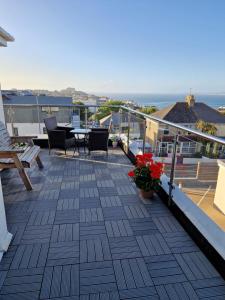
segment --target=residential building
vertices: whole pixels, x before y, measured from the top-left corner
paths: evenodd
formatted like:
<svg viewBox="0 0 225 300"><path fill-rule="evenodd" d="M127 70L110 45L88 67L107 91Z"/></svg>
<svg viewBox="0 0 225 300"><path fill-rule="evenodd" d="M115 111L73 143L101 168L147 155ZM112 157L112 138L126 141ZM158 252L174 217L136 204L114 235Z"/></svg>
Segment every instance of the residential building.
<svg viewBox="0 0 225 300"><path fill-rule="evenodd" d="M214 125L217 129L217 136L221 137L225 137L225 116L216 110L202 102L196 102L194 95L187 95L184 102L177 102L167 107L152 114L152 116L171 122L176 123L191 129L196 129L196 123L201 120ZM194 153L199 151L201 145L197 142L195 137L188 134L184 132L177 131L173 129L166 125L162 125L159 123L151 120L147 120L146 139L153 145L156 152L164 154L172 153L174 135L178 133L182 135L182 140L180 137L180 141L178 149L178 153L185 155L191 155Z"/></svg>
<svg viewBox="0 0 225 300"><path fill-rule="evenodd" d="M36 96L12 96L7 95L3 101L5 117L8 130L10 134L17 135L43 134L45 125L43 121L46 116L52 115L56 115L58 122L61 126L71 123L72 117L74 113L74 106L72 102L72 97ZM39 110L37 109L37 105L39 106Z"/></svg>

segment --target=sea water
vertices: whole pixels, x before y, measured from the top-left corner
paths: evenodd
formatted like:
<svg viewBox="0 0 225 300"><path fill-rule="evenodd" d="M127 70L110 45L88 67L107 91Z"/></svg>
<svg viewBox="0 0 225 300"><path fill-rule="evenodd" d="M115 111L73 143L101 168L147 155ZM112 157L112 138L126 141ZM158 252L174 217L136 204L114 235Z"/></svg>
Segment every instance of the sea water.
<svg viewBox="0 0 225 300"><path fill-rule="evenodd" d="M146 94L142 94L116 93L105 94L112 99L117 100L131 100L140 105L145 106L155 106L161 109L162 108L170 105L176 102L183 101L185 100L185 94ZM212 107L217 108L221 106L225 106L225 94L221 95L221 94L212 95L214 94L195 94L196 101L199 102L203 102L208 105Z"/></svg>

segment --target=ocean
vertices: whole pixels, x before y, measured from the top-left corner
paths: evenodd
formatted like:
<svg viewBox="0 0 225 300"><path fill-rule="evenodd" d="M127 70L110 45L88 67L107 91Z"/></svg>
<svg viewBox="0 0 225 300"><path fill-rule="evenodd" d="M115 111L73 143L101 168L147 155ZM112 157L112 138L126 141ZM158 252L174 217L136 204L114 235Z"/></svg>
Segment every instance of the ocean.
<svg viewBox="0 0 225 300"><path fill-rule="evenodd" d="M184 94L135 94L115 93L105 94L112 99L117 100L131 100L140 105L147 106L155 106L161 109L174 103L180 101L184 101L186 95ZM225 106L225 93L224 95L202 94L197 94L195 95L197 103L198 102L203 102L207 104L212 107L217 108L221 106Z"/></svg>

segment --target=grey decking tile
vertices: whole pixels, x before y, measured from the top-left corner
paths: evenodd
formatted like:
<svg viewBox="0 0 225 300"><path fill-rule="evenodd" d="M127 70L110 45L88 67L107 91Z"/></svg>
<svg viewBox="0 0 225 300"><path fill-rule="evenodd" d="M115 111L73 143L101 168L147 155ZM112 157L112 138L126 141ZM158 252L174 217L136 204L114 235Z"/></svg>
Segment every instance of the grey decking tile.
<svg viewBox="0 0 225 300"><path fill-rule="evenodd" d="M120 298L118 292L114 291L112 291L108 292L96 293L92 294L94 293L83 295L81 295L79 299L82 300L120 300ZM71 300L73 300L72 298Z"/></svg>
<svg viewBox="0 0 225 300"><path fill-rule="evenodd" d="M90 182L96 182L96 179L95 174L88 174L86 175L80 175L79 179L81 184L81 182L84 182L86 186L89 185Z"/></svg>
<svg viewBox="0 0 225 300"><path fill-rule="evenodd" d="M123 300L129 299L142 300L148 299L155 300L159 299L158 295L155 288L153 287L151 287L147 286L149 287L144 287L131 289L127 290L121 290L120 293L120 299ZM163 297L162 299L164 299Z"/></svg>
<svg viewBox="0 0 225 300"><path fill-rule="evenodd" d="M90 223L80 223L80 240L92 239L101 238L105 239L107 238L106 231L105 227L104 222L94 222Z"/></svg>
<svg viewBox="0 0 225 300"><path fill-rule="evenodd" d="M96 208L101 207L100 200L99 198L95 198L91 197L92 198L80 198L80 207L81 209L90 208Z"/></svg>
<svg viewBox="0 0 225 300"><path fill-rule="evenodd" d="M129 223L133 231L134 235L139 236L144 235L155 234L159 232L155 224L151 219L150 216L149 218L131 219L130 218Z"/></svg>
<svg viewBox="0 0 225 300"><path fill-rule="evenodd" d="M13 237L12 241L11 242L12 245L19 245L23 235L26 225L27 224L21 223L23 224L13 224L10 226L9 227L9 232L12 233Z"/></svg>
<svg viewBox="0 0 225 300"><path fill-rule="evenodd" d="M38 291L36 292L31 292L21 293L11 294L11 293L3 295L0 295L0 299L3 300L38 300L39 298L39 293Z"/></svg>
<svg viewBox="0 0 225 300"><path fill-rule="evenodd" d="M64 266L46 267L44 274L41 290L40 297L40 299L54 298L61 297L71 296L75 295L79 295L79 265L66 265Z"/></svg>
<svg viewBox="0 0 225 300"><path fill-rule="evenodd" d="M152 217L153 222L154 222L161 233L167 233L171 232L184 231L183 227L178 223L174 217L170 216L166 216L162 217Z"/></svg>
<svg viewBox="0 0 225 300"><path fill-rule="evenodd" d="M3 284L6 277L7 271L1 271L0 274L0 291L1 289L1 288Z"/></svg>
<svg viewBox="0 0 225 300"><path fill-rule="evenodd" d="M112 256L113 259L117 259L132 258L141 257L142 255L135 237L131 236L129 237L123 237L113 238L109 238L110 247Z"/></svg>
<svg viewBox="0 0 225 300"><path fill-rule="evenodd" d="M101 206L104 207L109 207L118 206L122 206L122 204L118 196L102 196L101 198L100 196Z"/></svg>
<svg viewBox="0 0 225 300"><path fill-rule="evenodd" d="M52 210L50 211L36 212L32 212L29 219L28 224L29 225L36 225L34 226L43 225L50 225L54 223L55 213L56 212Z"/></svg>
<svg viewBox="0 0 225 300"><path fill-rule="evenodd" d="M117 191L115 187L98 187L99 194L101 197L108 196L116 196L118 195Z"/></svg>
<svg viewBox="0 0 225 300"><path fill-rule="evenodd" d="M41 191L38 197L38 200L42 201L49 200L57 200L59 197L59 192L61 191L57 190L43 190L45 191Z"/></svg>
<svg viewBox="0 0 225 300"><path fill-rule="evenodd" d="M123 205L129 206L132 205L138 205L140 204L140 200L138 196L136 195L120 195L119 197Z"/></svg>
<svg viewBox="0 0 225 300"><path fill-rule="evenodd" d="M42 279L43 273L43 269L37 268L39 269L28 269L23 272L21 270L8 272L3 285L1 289L1 293L0 294L13 294L31 292L35 292L40 290L41 286ZM1 300L1 295L0 298Z"/></svg>
<svg viewBox="0 0 225 300"><path fill-rule="evenodd" d="M74 264L79 263L79 244L76 240L71 242L63 242L51 243L49 249L47 261L47 266L54 266L59 265Z"/></svg>
<svg viewBox="0 0 225 300"><path fill-rule="evenodd" d="M98 189L93 187L94 188L90 188L86 187L84 188L80 188L80 197L83 198L97 197L99 196Z"/></svg>
<svg viewBox="0 0 225 300"><path fill-rule="evenodd" d="M137 190L136 189L135 190L133 186L129 184L130 185L117 186L116 188L119 196L120 195L135 195L137 194Z"/></svg>
<svg viewBox="0 0 225 300"><path fill-rule="evenodd" d="M102 209L100 207L98 208L92 208L80 209L80 222L93 222L102 221L104 220L103 217Z"/></svg>
<svg viewBox="0 0 225 300"><path fill-rule="evenodd" d="M192 252L199 251L199 249L195 243L193 241L188 235L186 232L181 231L179 232L166 233L162 234L164 238L172 252L173 253L179 253Z"/></svg>
<svg viewBox="0 0 225 300"><path fill-rule="evenodd" d="M77 209L73 209L75 210L67 210L57 211L56 214L54 224L63 224L74 223L78 223L79 221L79 210Z"/></svg>
<svg viewBox="0 0 225 300"><path fill-rule="evenodd" d="M79 240L79 223L74 223L76 224L69 224L53 225L53 227L51 237L51 242L64 242L75 241Z"/></svg>
<svg viewBox="0 0 225 300"><path fill-rule="evenodd" d="M50 240L51 233L52 229L52 225L41 225L39 226L27 226L24 232L23 236L21 240L21 244L29 244L44 243L48 243Z"/></svg>
<svg viewBox="0 0 225 300"><path fill-rule="evenodd" d="M160 299L171 300L177 300L181 299L186 300L192 299L190 300L197 300L199 299L196 293L189 282L185 282L181 283L178 282L178 283L163 285L156 286L156 289Z"/></svg>
<svg viewBox="0 0 225 300"><path fill-rule="evenodd" d="M133 234L132 230L128 221L129 220L119 220L117 221L106 221L105 224L108 237L113 237L128 236L132 236Z"/></svg>
<svg viewBox="0 0 225 300"><path fill-rule="evenodd" d="M97 187L100 188L108 188L113 187L115 186L113 180L109 180L105 179L107 180L97 180Z"/></svg>
<svg viewBox="0 0 225 300"><path fill-rule="evenodd" d="M68 181L66 182L62 182L61 187L62 190L73 190L71 191L72 193L76 192L74 190L79 189L79 182L75 181L68 182Z"/></svg>
<svg viewBox="0 0 225 300"><path fill-rule="evenodd" d="M5 253L4 254L1 260L0 265L0 271L4 271L9 269L12 261L16 252L18 246L14 246L10 245L7 252Z"/></svg>
<svg viewBox="0 0 225 300"><path fill-rule="evenodd" d="M126 214L129 220L130 219L147 218L149 217L149 215L145 207L141 204L137 205L127 206L124 207Z"/></svg>
<svg viewBox="0 0 225 300"><path fill-rule="evenodd" d="M84 240L80 241L80 262L82 263L89 262L102 261L107 260L111 260L111 255L109 247L108 240L106 239L90 239L88 240Z"/></svg>
<svg viewBox="0 0 225 300"><path fill-rule="evenodd" d="M175 259L172 255L156 255L158 256L154 256L146 257L145 259L150 275L154 283L154 285L162 285L188 281L187 280L187 279L179 265Z"/></svg>
<svg viewBox="0 0 225 300"><path fill-rule="evenodd" d="M124 208L119 206L117 207L113 206L115 207L105 207L101 210L103 210L104 219L107 220L116 220L127 219L127 216L125 212Z"/></svg>
<svg viewBox="0 0 225 300"><path fill-rule="evenodd" d="M119 290L127 290L132 289L141 288L149 286L153 286L153 283L150 276L144 261L143 258L133 258L135 259L131 259L115 260L113 263L116 277L117 283Z"/></svg>
<svg viewBox="0 0 225 300"><path fill-rule="evenodd" d="M83 294L96 293L103 292L116 291L117 289L112 262L110 261L106 261L102 262L81 264L80 265L80 293Z"/></svg>
<svg viewBox="0 0 225 300"><path fill-rule="evenodd" d="M189 280L202 279L207 278L211 278L219 276L218 272L215 269L211 264L201 252L194 252L192 253L175 254L175 257L177 261L181 267L186 276Z"/></svg>
<svg viewBox="0 0 225 300"><path fill-rule="evenodd" d="M202 279L190 281L199 298L210 299L225 299L225 289L224 280L220 277L214 277L212 278Z"/></svg>
<svg viewBox="0 0 225 300"><path fill-rule="evenodd" d="M62 199L60 197L59 201L58 199L57 210L70 210L79 209L79 198L72 198L66 199L68 198Z"/></svg>
<svg viewBox="0 0 225 300"><path fill-rule="evenodd" d="M28 245L19 245L15 254L11 264L10 269L16 269L31 268L44 267L47 259L49 244L40 244L34 245L36 244L32 244Z"/></svg>
<svg viewBox="0 0 225 300"><path fill-rule="evenodd" d="M143 256L159 255L172 253L171 252L171 251L163 238L161 234L157 233L157 234L146 235L142 236L137 236L136 238L139 246L141 250Z"/></svg>

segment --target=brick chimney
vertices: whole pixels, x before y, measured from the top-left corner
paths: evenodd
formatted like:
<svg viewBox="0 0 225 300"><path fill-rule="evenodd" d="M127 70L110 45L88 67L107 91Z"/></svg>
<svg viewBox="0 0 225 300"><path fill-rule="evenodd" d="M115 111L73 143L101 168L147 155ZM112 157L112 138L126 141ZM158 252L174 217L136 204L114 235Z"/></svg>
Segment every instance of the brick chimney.
<svg viewBox="0 0 225 300"><path fill-rule="evenodd" d="M195 103L195 99L194 95L190 95L192 94L188 95L185 97L185 100L189 107L193 107Z"/></svg>

